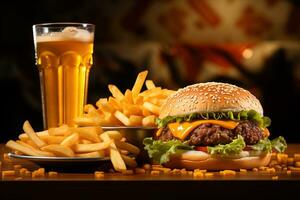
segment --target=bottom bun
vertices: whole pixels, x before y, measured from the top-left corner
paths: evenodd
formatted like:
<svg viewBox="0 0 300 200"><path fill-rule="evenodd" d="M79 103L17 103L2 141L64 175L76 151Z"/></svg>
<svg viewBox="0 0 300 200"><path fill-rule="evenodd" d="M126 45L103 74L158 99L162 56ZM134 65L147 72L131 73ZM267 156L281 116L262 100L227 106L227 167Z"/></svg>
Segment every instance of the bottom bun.
<svg viewBox="0 0 300 200"><path fill-rule="evenodd" d="M198 153L195 151L189 151L187 155L181 156L171 157L169 162L163 164L167 167L172 168L184 168L188 170L200 169L215 170L223 170L230 169L234 170L243 169L250 169L263 166L267 166L272 158L270 153L258 156L251 156L240 158L233 159L217 158L213 157L208 154L204 153Z"/></svg>

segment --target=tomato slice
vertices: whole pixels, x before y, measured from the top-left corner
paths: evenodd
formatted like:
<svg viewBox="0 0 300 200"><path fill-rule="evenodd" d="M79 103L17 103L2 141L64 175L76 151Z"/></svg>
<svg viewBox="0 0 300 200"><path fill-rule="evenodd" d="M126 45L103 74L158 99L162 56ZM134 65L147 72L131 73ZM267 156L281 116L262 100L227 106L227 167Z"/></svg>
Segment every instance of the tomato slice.
<svg viewBox="0 0 300 200"><path fill-rule="evenodd" d="M195 150L199 151L208 152L208 150L207 146L197 146L196 145Z"/></svg>

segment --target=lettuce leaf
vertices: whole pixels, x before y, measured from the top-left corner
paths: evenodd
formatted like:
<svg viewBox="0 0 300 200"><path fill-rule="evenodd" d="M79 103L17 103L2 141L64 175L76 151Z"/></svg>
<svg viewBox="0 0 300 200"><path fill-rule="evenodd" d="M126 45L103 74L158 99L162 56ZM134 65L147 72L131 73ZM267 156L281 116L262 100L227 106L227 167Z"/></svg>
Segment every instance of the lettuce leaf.
<svg viewBox="0 0 300 200"><path fill-rule="evenodd" d="M272 140L271 141L272 147L277 151L281 153L285 151L287 147L287 144L285 140L282 136L280 136Z"/></svg>
<svg viewBox="0 0 300 200"><path fill-rule="evenodd" d="M285 140L282 136L280 136L272 140L271 141L267 138L264 139L259 141L257 144L249 146L254 150L257 151L268 152L272 152L272 149L275 149L276 151L281 153L285 151L287 147L287 144Z"/></svg>
<svg viewBox="0 0 300 200"><path fill-rule="evenodd" d="M154 140L150 137L144 139L143 143L145 144L144 149L148 151L149 157L153 159L154 162L162 164L169 161L171 155L194 149L194 147L187 144L187 141L183 142L179 140L174 139L169 141ZM246 146L245 142L242 136L238 135L239 136L230 143L224 145L220 144L213 147L209 146L208 149L208 153L212 155L217 155L223 157L231 157L234 155L239 155L243 150ZM287 149L287 144L285 140L282 136L280 136L270 141L268 138L261 140L256 144L247 146L252 149L253 153L257 152L258 153L265 152L270 153L273 149L279 152L283 152Z"/></svg>
<svg viewBox="0 0 300 200"><path fill-rule="evenodd" d="M159 128L167 126L168 123L177 122L187 121L191 121L197 119L205 119L226 120L232 120L236 121L243 120L247 120L256 121L260 127L264 128L270 126L271 122L270 118L263 116L260 115L260 114L253 110L249 110L249 111L234 112L228 111L230 112L221 112L201 113L193 113L188 115L180 116L168 116L162 119L156 118L156 124L157 124Z"/></svg>
<svg viewBox="0 0 300 200"><path fill-rule="evenodd" d="M143 142L144 146L145 144L144 149L148 151L148 154L150 158L151 158L156 162L162 164L169 161L170 155L175 154L179 151L186 150L191 150L194 148L193 147L179 140L173 139L175 140L166 141L166 142L159 140L154 140L150 137L147 138L145 138Z"/></svg>
<svg viewBox="0 0 300 200"><path fill-rule="evenodd" d="M215 146L216 147L208 147L208 153L212 155L228 156L233 155L239 154L245 147L246 145L242 136L238 135L239 136L230 143L224 145L220 144Z"/></svg>
<svg viewBox="0 0 300 200"><path fill-rule="evenodd" d="M251 145L250 144L251 149L255 150L253 151L267 152L271 152L272 150L272 146L271 142L268 138L264 138L266 139L260 140L257 144Z"/></svg>

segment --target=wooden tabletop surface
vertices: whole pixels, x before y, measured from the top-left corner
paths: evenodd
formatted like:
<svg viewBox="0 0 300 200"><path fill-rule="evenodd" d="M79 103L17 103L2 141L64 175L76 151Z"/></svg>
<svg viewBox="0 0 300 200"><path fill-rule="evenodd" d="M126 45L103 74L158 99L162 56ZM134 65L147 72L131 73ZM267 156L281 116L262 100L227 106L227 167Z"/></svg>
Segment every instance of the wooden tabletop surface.
<svg viewBox="0 0 300 200"><path fill-rule="evenodd" d="M41 177L32 178L31 176L21 176L18 172L20 171L16 170L16 174L13 176L2 177L1 181L11 181L34 180L47 180L51 181L56 180L68 180L79 181L84 180L103 181L120 180L125 181L129 180L132 181L147 180L151 181L156 180L170 180L174 181L179 180L179 181L186 180L200 181L205 180L300 180L300 171L291 171L291 173L287 173L287 170L276 170L276 172L269 172L260 170L256 171L249 170L245 173L236 172L236 175L225 176L217 172L213 172L209 176L199 177L195 177L192 175L187 174L185 175L173 173L166 174L162 173L159 175L151 175L151 173L141 174L127 174L127 175L120 173L105 173L103 177L99 178L96 178L93 170L89 172L84 172L80 171L75 173L73 172L69 172L63 168L59 168L63 172L58 172L58 176L50 177L47 172L48 170L46 165L46 171L45 176ZM14 165L20 165L25 168L32 172L40 167L34 163L21 159L4 159L3 154L10 151L2 144L0 144L1 164L2 162L1 171L10 170L14 170ZM293 156L295 152L296 153L300 153L300 144L289 144L286 152L289 156Z"/></svg>
<svg viewBox="0 0 300 200"><path fill-rule="evenodd" d="M199 196L211 199L243 198L243 200L248 199L271 199L281 197L285 198L288 196L294 197L299 196L300 180L300 171L289 170L290 168L273 171L254 171L248 170L247 173L236 172L236 175L225 176L217 172L212 172L211 176L195 177L192 175L175 174L171 173L154 176L150 173L142 174L125 175L120 173L106 173L100 178L96 178L93 171L89 173L85 172L76 173L72 172L60 172L54 177L49 177L49 173L46 167L45 176L32 178L31 176L22 176L19 170L14 169L14 165L20 165L32 172L40 167L33 163L22 160L10 160L3 157L3 153L10 151L3 145L0 145L1 163L1 171L10 170L15 171L15 175L1 178L0 183L0 199L52 199L62 199L62 197L69 199L94 199L95 197L113 199L152 199L160 199L163 197L169 197L166 199L192 199ZM290 144L286 153L290 156L300 152L300 144Z"/></svg>

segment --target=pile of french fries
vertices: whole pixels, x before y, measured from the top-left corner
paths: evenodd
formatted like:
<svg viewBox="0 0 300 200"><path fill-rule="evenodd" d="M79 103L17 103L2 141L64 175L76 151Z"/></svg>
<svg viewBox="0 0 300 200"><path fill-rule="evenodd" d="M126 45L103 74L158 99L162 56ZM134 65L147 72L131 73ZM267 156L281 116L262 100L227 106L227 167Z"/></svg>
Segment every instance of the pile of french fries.
<svg viewBox="0 0 300 200"><path fill-rule="evenodd" d="M161 105L165 102L168 96L176 91L161 88L155 86L152 80L146 80L147 75L149 71L144 71L139 73L137 77L134 85L132 89L127 89L124 94L119 90L117 86L110 84L108 88L112 95L111 97L107 98L100 98L96 104L97 108L90 104L84 106L85 114L81 117L74 120L80 126L145 126L150 127L155 126L155 119L160 113L160 109ZM141 91L144 84L145 83L147 90Z"/></svg>
<svg viewBox="0 0 300 200"><path fill-rule="evenodd" d="M15 141L11 140L7 142L6 146L11 149L17 154L33 156L60 157L110 157L112 163L115 170L120 172L126 170L127 166L133 168L137 166L137 164L134 157L139 154L140 150L138 147L126 142L126 139L117 131L109 131L103 132L100 126L81 127L73 128L65 125L55 128L51 128L47 130L39 132L35 132L29 122L25 121L23 125L24 134L19 135L19 140Z"/></svg>

